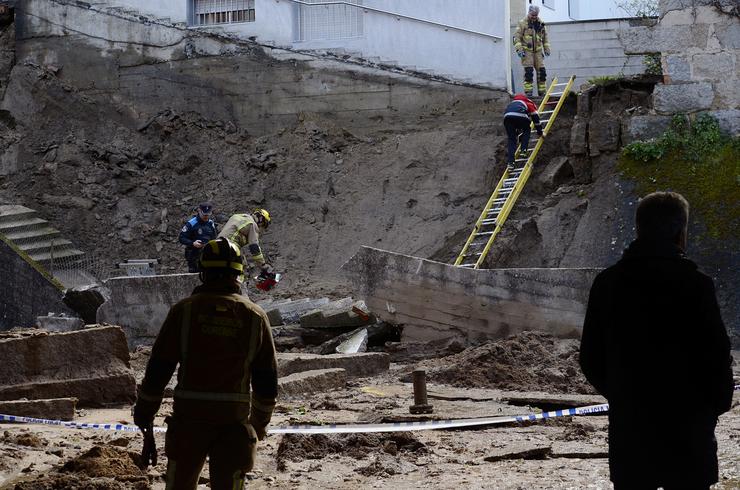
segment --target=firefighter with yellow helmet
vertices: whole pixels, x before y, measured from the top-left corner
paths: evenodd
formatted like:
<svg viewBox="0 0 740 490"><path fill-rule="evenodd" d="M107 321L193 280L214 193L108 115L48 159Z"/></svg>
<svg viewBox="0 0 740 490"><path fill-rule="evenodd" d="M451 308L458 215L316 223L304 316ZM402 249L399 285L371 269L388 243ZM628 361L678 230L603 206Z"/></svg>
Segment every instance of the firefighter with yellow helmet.
<svg viewBox="0 0 740 490"><path fill-rule="evenodd" d="M264 311L240 293L243 266L239 247L224 237L206 243L200 258L200 278L203 284L195 288L191 296L177 303L171 308L154 344L134 410L134 420L145 435L143 461L156 464L156 450L153 437L153 421L162 401L164 389L179 364L172 416L166 418L167 426L165 453L168 459L166 480L168 489L196 489L201 470L207 457L209 461L211 487L217 489L243 489L245 474L254 467L257 441L265 438L277 397L277 373L275 348L268 319Z"/></svg>
<svg viewBox="0 0 740 490"><path fill-rule="evenodd" d="M253 261L259 265L264 270L269 270L271 267L266 261L259 244L259 234L267 229L271 222L271 217L268 211L264 209L258 208L251 213L235 214L231 216L218 235L219 238L226 238L236 245L240 248L247 247Z"/></svg>
<svg viewBox="0 0 740 490"><path fill-rule="evenodd" d="M550 45L545 24L539 17L539 7L530 5L527 16L519 22L514 37L514 47L524 67L524 91L527 96L532 96L535 71L537 76L537 90L540 97L544 96L546 89L546 70L544 64L544 56L550 56Z"/></svg>

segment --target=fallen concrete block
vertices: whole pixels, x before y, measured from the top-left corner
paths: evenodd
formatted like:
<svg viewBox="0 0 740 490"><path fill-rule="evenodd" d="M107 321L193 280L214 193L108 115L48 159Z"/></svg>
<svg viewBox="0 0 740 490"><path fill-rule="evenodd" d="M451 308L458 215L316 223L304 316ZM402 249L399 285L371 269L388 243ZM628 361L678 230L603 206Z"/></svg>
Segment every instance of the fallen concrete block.
<svg viewBox="0 0 740 490"><path fill-rule="evenodd" d="M74 397L78 399L81 406L102 406L112 404L132 403L135 399L135 379L129 364L130 356L125 336L121 328L116 326L104 326L63 333L53 333L41 332L37 335L15 338L0 339L0 400L39 399Z"/></svg>
<svg viewBox="0 0 740 490"><path fill-rule="evenodd" d="M580 442L555 442L552 447L551 458L568 458L591 459L608 458L608 447L604 447L587 444Z"/></svg>
<svg viewBox="0 0 740 490"><path fill-rule="evenodd" d="M330 390L344 388L347 376L344 369L339 368L337 369L323 369L294 373L278 379L278 390L280 395L294 395L304 393L324 393Z"/></svg>
<svg viewBox="0 0 740 490"><path fill-rule="evenodd" d="M368 347L379 346L384 346L387 342L399 339L398 327L382 322L365 327L361 327L334 337L322 343L314 352L320 354L332 354L338 352L337 347L343 342L352 336L356 332L362 330L367 330L368 337L367 344ZM315 329L326 332L326 329Z"/></svg>
<svg viewBox="0 0 740 490"><path fill-rule="evenodd" d="M590 405L595 405L607 403L606 399L597 395L550 394L548 393L534 393L520 394L502 394L500 400L511 405L535 407L542 409L544 411L551 411L566 408L572 408Z"/></svg>
<svg viewBox="0 0 740 490"><path fill-rule="evenodd" d="M77 400L76 398L59 398L55 399L27 400L0 401L0 413L11 415L27 417L69 421L74 419Z"/></svg>
<svg viewBox="0 0 740 490"><path fill-rule="evenodd" d="M66 290L63 298L63 302L80 316L85 323L89 324L93 324L97 322L96 316L98 308L104 303L109 295L109 291L104 287L97 285L87 285L73 288Z"/></svg>
<svg viewBox="0 0 740 490"><path fill-rule="evenodd" d="M285 376L299 372L322 369L341 368L345 369L348 377L355 377L370 376L389 370L390 357L384 353L333 354L329 355L324 355L297 353L277 353L279 376Z"/></svg>
<svg viewBox="0 0 740 490"><path fill-rule="evenodd" d="M269 306L269 310L265 310L272 325L279 325L297 323L300 317L308 312L315 310L320 307L329 303L329 299L325 298L313 299L306 298L298 300L285 302L278 304L273 304Z"/></svg>
<svg viewBox="0 0 740 490"><path fill-rule="evenodd" d="M490 455L483 458L488 462L495 462L504 460L519 459L545 459L552 453L552 448L549 444L529 443L524 442L507 445L506 447L493 449Z"/></svg>
<svg viewBox="0 0 740 490"><path fill-rule="evenodd" d="M346 327L359 327L375 323L375 316L365 313L367 308L363 301L352 301L352 298L346 298L335 302L330 303L324 308L318 309L310 312L300 317L300 323L302 327L323 328Z"/></svg>
<svg viewBox="0 0 740 490"><path fill-rule="evenodd" d="M39 328L51 332L67 332L77 330L84 328L85 323L82 319L75 317L68 317L62 314L60 315L55 315L50 313L49 315L37 317L37 324Z"/></svg>

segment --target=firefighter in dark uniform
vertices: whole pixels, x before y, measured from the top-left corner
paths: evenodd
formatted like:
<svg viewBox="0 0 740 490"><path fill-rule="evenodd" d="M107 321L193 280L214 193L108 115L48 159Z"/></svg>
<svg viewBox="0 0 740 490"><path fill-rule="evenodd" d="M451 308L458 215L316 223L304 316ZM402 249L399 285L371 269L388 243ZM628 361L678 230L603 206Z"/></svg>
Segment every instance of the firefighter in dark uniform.
<svg viewBox="0 0 740 490"><path fill-rule="evenodd" d="M223 237L206 243L200 261L202 285L195 288L192 295L172 306L155 342L134 409L134 421L145 434L151 434L153 420L160 406L165 387L179 364L172 416L166 418L167 426L165 450L168 460L166 481L168 489L196 489L199 476L207 456L209 460L211 489L243 489L245 474L254 467L257 440L264 440L277 398L277 373L275 349L268 319L264 311L240 293L243 266L239 248Z"/></svg>
<svg viewBox="0 0 740 490"><path fill-rule="evenodd" d="M196 215L184 224L179 235L179 242L186 246L185 251L185 256L188 266L188 271L192 273L198 272L198 262L201 251L207 242L217 237L218 233L217 226L214 221L210 219L212 212L212 205L206 202L199 204Z"/></svg>

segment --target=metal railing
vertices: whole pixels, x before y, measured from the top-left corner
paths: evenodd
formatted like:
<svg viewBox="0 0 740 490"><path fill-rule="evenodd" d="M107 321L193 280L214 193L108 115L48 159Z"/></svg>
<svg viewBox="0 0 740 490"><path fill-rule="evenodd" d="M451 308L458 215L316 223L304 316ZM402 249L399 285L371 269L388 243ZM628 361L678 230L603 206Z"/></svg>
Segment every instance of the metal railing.
<svg viewBox="0 0 740 490"><path fill-rule="evenodd" d="M300 0L282 0L301 5L310 6L320 6L343 5L360 9L366 12L373 12L395 17L400 21L401 18L417 22L442 28L446 31L452 30L489 38L498 41L502 40L502 37L491 34L451 25L426 19L411 16L404 14L362 5L354 4L347 1L337 0L333 0L313 3ZM280 0L275 0L277 4Z"/></svg>

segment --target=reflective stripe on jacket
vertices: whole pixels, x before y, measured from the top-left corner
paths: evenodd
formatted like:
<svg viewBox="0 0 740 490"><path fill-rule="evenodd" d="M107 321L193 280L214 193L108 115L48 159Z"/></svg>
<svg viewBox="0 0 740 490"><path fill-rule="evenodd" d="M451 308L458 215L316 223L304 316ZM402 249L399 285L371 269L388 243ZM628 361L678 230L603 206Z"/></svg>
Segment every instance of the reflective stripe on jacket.
<svg viewBox="0 0 740 490"><path fill-rule="evenodd" d="M218 237L224 237L235 243L241 248L248 246L253 260L260 264L265 262L264 257L259 246L259 236L257 224L251 214L233 214L224 226L223 230L219 233Z"/></svg>
<svg viewBox="0 0 740 490"><path fill-rule="evenodd" d="M515 42L514 47L516 51L523 52L532 52L539 53L550 50L550 46L546 27L544 22L538 19L535 21L530 21L527 17L519 22L514 38Z"/></svg>
<svg viewBox="0 0 740 490"><path fill-rule="evenodd" d="M179 364L174 409L175 414L188 419L219 423L240 422L248 419L258 430L266 426L270 419L277 395L277 372L274 345L267 316L259 307L238 293L238 289L221 286L203 285L195 289L192 295L172 307L153 346L151 358L155 363L171 365ZM164 387L153 386L148 368L141 390L151 396L161 396Z"/></svg>

